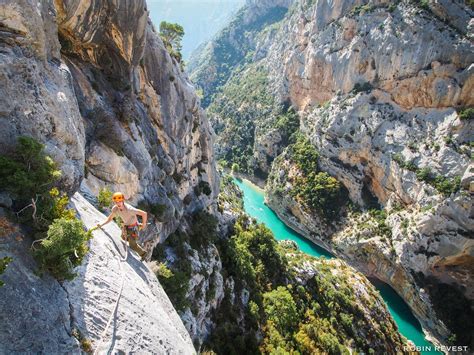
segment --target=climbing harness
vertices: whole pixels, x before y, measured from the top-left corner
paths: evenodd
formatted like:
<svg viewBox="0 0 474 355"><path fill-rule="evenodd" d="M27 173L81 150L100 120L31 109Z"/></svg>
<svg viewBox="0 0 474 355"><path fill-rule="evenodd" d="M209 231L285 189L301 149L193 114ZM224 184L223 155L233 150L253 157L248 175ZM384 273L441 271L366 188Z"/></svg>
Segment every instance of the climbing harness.
<svg viewBox="0 0 474 355"><path fill-rule="evenodd" d="M108 321L101 335L100 339L96 348L93 354L95 355L99 353L98 352L103 342L113 318L117 311L118 307L119 301L121 297L124 285L125 277L122 268L122 263L126 261L128 257L128 249L126 241L121 241L125 249L125 256L120 258L117 255L117 259L119 263L119 268L122 278L120 290L112 312L109 317ZM121 257L121 253L118 249L114 239L111 235L104 230L102 230L113 242L117 249ZM108 247L111 252L113 251Z"/></svg>

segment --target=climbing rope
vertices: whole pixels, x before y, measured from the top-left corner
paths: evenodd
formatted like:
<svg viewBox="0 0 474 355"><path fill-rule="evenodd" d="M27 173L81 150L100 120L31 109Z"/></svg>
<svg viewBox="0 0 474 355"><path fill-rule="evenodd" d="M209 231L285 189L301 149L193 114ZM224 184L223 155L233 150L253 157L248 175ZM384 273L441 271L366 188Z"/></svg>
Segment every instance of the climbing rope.
<svg viewBox="0 0 474 355"><path fill-rule="evenodd" d="M118 308L119 301L121 297L124 285L125 276L122 270L122 263L126 261L128 257L128 248L126 242L122 241L123 246L124 244L125 252L125 256L120 258L117 255L117 259L119 262L119 269L122 276L121 287L112 312L109 317L108 321L101 335L100 340L93 354L95 355L99 353L98 352L102 344L107 333L107 331ZM115 241L113 237L108 233L104 230L103 231L113 242L116 247ZM95 230L97 228L93 228L91 231ZM122 252L119 251L120 257ZM111 252L113 251L108 247Z"/></svg>

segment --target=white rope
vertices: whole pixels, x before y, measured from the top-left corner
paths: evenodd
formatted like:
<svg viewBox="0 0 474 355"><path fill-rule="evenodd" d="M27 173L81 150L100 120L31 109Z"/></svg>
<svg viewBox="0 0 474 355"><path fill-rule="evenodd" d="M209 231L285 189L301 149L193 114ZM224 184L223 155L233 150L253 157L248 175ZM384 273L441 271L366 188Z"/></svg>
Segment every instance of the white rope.
<svg viewBox="0 0 474 355"><path fill-rule="evenodd" d="M122 280L120 290L112 312L109 317L108 321L101 335L100 340L93 354L95 355L99 353L98 352L102 344L107 333L107 331L118 308L119 301L121 297L124 285L125 277L125 276L122 270L122 262L126 262L128 255L128 250L127 243L122 241L123 246L124 244L125 252L125 257L121 258L120 259L117 255L117 258L119 262L119 266L120 272L122 276ZM104 232L113 242L113 239L108 233L104 231ZM114 241L114 245L116 245L115 243ZM119 254L121 254L120 251Z"/></svg>

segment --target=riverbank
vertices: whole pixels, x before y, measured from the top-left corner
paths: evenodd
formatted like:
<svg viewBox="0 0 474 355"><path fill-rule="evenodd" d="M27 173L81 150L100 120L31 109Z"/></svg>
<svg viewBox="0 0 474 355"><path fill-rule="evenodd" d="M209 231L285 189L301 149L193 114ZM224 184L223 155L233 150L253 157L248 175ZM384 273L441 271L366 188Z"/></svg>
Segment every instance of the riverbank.
<svg viewBox="0 0 474 355"><path fill-rule="evenodd" d="M313 242L313 238L306 237L303 233L299 234L291 230L289 225L264 203L264 192L262 188L254 185L249 179L241 176L241 180L233 179L244 193L244 207L247 213L268 226L272 230L277 240L288 239L295 240L302 251L313 256L320 257L324 252L331 251L329 258L336 256L346 261L357 270L361 271L360 265L355 265L343 255L332 248L324 248L324 244L320 243L314 243L324 251L318 250L314 251L308 244ZM436 347L427 340L430 340L438 346L438 341L429 335L431 334L420 324L423 324L409 305L405 302L403 297L384 280L371 272L369 276L376 276L376 279L390 287L388 291L385 288L384 292L390 296L391 300L387 304L394 318L400 320L397 323L403 335L425 350L434 348ZM436 351L420 351L425 354L440 354Z"/></svg>

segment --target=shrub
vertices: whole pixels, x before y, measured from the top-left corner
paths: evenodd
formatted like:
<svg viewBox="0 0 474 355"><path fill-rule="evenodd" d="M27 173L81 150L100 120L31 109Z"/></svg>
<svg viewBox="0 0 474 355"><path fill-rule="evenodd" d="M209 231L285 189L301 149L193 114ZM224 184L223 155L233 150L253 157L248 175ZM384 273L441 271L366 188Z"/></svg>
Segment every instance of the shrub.
<svg viewBox="0 0 474 355"><path fill-rule="evenodd" d="M110 207L112 203L112 196L113 194L108 187L104 187L99 190L98 199L98 206L101 211L103 211L106 209L110 208Z"/></svg>
<svg viewBox="0 0 474 355"><path fill-rule="evenodd" d="M434 186L437 190L445 195L449 195L458 191L459 191L460 187L461 177L457 176L453 178L449 178L442 176L438 175L434 180Z"/></svg>
<svg viewBox="0 0 474 355"><path fill-rule="evenodd" d="M72 335L73 336L79 341L81 348L84 352L89 354L93 352L93 348L90 339L84 337L81 333L77 328L74 328L71 333Z"/></svg>
<svg viewBox="0 0 474 355"><path fill-rule="evenodd" d="M177 270L169 277L161 275L157 275L164 289L171 300L175 308L178 312L182 312L188 307L190 303L186 298L190 277L190 272L183 271Z"/></svg>
<svg viewBox="0 0 474 355"><path fill-rule="evenodd" d="M69 218L73 218L74 213L67 209L68 199L67 195L59 191L56 187L52 187L59 178L61 174L53 160L44 153L44 146L33 138L29 137L19 137L15 151L8 155L4 155L0 156L0 189L4 189L13 193L16 197L16 202L23 206L18 213L22 212L22 217L21 222L26 223L31 223L34 230L40 238L43 237L49 226L54 219L62 217ZM31 214L27 215L26 211L31 211Z"/></svg>
<svg viewBox="0 0 474 355"><path fill-rule="evenodd" d="M421 8L428 11L430 10L429 4L429 0L415 0L415 3Z"/></svg>
<svg viewBox="0 0 474 355"><path fill-rule="evenodd" d="M428 182L432 181L432 173L430 168L426 167L423 168L419 169L418 169L416 173L417 179L421 180L422 181Z"/></svg>
<svg viewBox="0 0 474 355"><path fill-rule="evenodd" d="M240 169L238 164L237 163L233 163L231 169L232 173L238 173Z"/></svg>
<svg viewBox="0 0 474 355"><path fill-rule="evenodd" d="M463 120L470 120L474 119L474 108L470 107L471 108L464 108L457 111L460 119Z"/></svg>
<svg viewBox="0 0 474 355"><path fill-rule="evenodd" d="M55 220L50 226L47 233L47 238L42 241L40 246L34 253L36 259L39 265L41 272L48 271L55 277L60 280L74 278L73 268L80 265L88 250L87 242L92 236L90 232L85 232L83 223L79 220L75 218L71 219L63 217Z"/></svg>
<svg viewBox="0 0 474 355"><path fill-rule="evenodd" d="M158 262L156 274L158 278L165 278L167 279L174 276L174 275L170 269L169 269L165 263L161 262L159 264Z"/></svg>
<svg viewBox="0 0 474 355"><path fill-rule="evenodd" d="M37 202L37 214L34 221L34 226L39 236L43 237L42 233L45 233L52 222L58 218L62 218L71 219L75 217L74 211L67 208L69 201L68 197L65 193L61 193L57 188L52 188L48 194L44 194L42 199Z"/></svg>
<svg viewBox="0 0 474 355"><path fill-rule="evenodd" d="M202 210L194 214L192 218L193 222L190 233L190 244L194 249L198 249L209 244L214 242L217 237L216 231L217 223L218 223L216 217L206 211Z"/></svg>
<svg viewBox="0 0 474 355"><path fill-rule="evenodd" d="M369 4L364 4L366 5L360 5L356 6L352 9L351 13L355 15L363 15L363 14L372 12L375 8L373 5Z"/></svg>
<svg viewBox="0 0 474 355"><path fill-rule="evenodd" d="M377 232L381 235L379 236L391 238L392 236L392 232L391 228L386 224L387 213L383 210L371 209L370 211L369 209L369 214L375 221L377 225Z"/></svg>
<svg viewBox="0 0 474 355"><path fill-rule="evenodd" d="M280 133L282 137L283 141L285 145L289 142L290 138L299 128L299 120L298 116L295 111L291 108L287 109L289 110L283 112L278 116L276 120L275 127Z"/></svg>
<svg viewBox="0 0 474 355"><path fill-rule="evenodd" d="M52 184L60 178L61 174L53 160L44 153L44 146L33 138L23 136L18 138L16 149L10 156L0 155L0 189L9 191L15 194L20 198L25 199L31 198L46 192L50 189Z"/></svg>
<svg viewBox="0 0 474 355"><path fill-rule="evenodd" d="M369 92L372 90L373 90L373 85L368 82L364 82L362 83L356 83L353 88L352 91L352 92L356 94L360 92L368 93Z"/></svg>
<svg viewBox="0 0 474 355"><path fill-rule="evenodd" d="M4 258L0 258L0 275L4 273L8 265L12 260L12 258L10 257L2 257ZM4 285L4 283L1 279L0 282L0 287Z"/></svg>

